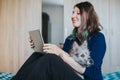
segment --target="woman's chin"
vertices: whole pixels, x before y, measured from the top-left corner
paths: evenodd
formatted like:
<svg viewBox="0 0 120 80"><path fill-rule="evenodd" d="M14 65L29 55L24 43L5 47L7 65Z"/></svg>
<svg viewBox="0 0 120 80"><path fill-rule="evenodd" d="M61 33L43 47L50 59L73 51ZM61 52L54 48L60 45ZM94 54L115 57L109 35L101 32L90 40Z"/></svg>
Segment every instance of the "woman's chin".
<svg viewBox="0 0 120 80"><path fill-rule="evenodd" d="M76 28L80 26L80 24L75 23L72 25Z"/></svg>
<svg viewBox="0 0 120 80"><path fill-rule="evenodd" d="M72 25L76 28L78 28L80 26Z"/></svg>

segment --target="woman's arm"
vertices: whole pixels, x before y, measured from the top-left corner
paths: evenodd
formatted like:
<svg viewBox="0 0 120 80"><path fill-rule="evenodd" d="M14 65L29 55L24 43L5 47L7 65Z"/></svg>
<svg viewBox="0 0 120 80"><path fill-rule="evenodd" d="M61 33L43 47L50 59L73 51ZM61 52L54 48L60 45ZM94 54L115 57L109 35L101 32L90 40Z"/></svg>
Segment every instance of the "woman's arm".
<svg viewBox="0 0 120 80"><path fill-rule="evenodd" d="M66 62L66 63L70 65L73 69L82 74L85 72L86 67L80 66L80 64L78 64L72 57L71 58L69 54L63 51L63 52L58 55Z"/></svg>
<svg viewBox="0 0 120 80"><path fill-rule="evenodd" d="M91 66L86 68L85 72L84 73L84 74L86 77L92 79L90 80L94 80L101 79L102 76L101 71L101 67L104 55L105 55L106 48L106 44L104 35L101 33L97 33L99 34L93 37L88 41L89 45L88 48L89 46L90 51L90 55L91 57L94 61L94 65Z"/></svg>
<svg viewBox="0 0 120 80"><path fill-rule="evenodd" d="M86 68L79 65L73 58L69 56L69 54L61 49L57 46L53 44L44 44L43 50L44 49L43 51L48 53L55 54L61 57L66 63L70 65L73 69L82 74L82 72L83 74Z"/></svg>

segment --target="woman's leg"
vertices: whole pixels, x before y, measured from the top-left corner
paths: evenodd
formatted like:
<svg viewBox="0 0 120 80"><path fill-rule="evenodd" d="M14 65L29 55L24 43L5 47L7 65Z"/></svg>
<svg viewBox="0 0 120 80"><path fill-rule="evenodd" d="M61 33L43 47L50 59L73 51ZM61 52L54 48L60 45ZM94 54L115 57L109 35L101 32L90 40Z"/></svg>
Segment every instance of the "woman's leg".
<svg viewBox="0 0 120 80"><path fill-rule="evenodd" d="M20 71L16 74L15 78L11 80L81 80L81 78L76 75L71 67L67 64L59 57L57 55L51 54L47 54L41 57L42 56L38 57L40 55L36 54L33 54L25 63L22 67ZM39 54L41 54L40 52Z"/></svg>
<svg viewBox="0 0 120 80"><path fill-rule="evenodd" d="M36 61L34 64L35 64L33 68L32 66L32 69L27 79L25 80L83 80L78 76L77 76L73 69L67 64L58 56L53 54L47 54L37 60Z"/></svg>
<svg viewBox="0 0 120 80"><path fill-rule="evenodd" d="M25 67L37 60L39 58L43 56L44 54L45 53L34 52L26 61L23 65Z"/></svg>
<svg viewBox="0 0 120 80"><path fill-rule="evenodd" d="M37 52L34 52L26 61L19 70L16 74L11 80L25 80L23 79L28 78L26 77L30 74L27 74L31 72L31 68L35 65L32 64L37 61L36 60L43 56L45 54L41 54Z"/></svg>
<svg viewBox="0 0 120 80"><path fill-rule="evenodd" d="M50 61L50 73L51 77L50 75L51 80L83 80L77 75L76 74L72 68L66 63L58 56L53 54L54 55L49 55Z"/></svg>

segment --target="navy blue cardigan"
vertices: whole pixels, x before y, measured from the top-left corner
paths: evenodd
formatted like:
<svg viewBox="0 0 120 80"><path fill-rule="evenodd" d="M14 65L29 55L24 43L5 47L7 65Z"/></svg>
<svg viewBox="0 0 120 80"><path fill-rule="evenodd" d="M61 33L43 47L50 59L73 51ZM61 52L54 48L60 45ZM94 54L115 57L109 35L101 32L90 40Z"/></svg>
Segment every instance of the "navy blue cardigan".
<svg viewBox="0 0 120 80"><path fill-rule="evenodd" d="M101 67L104 55L105 55L106 48L106 44L104 35L100 32L96 35L91 37L88 41L88 46L90 53L91 58L94 60L94 65L91 66L86 68L85 72L83 74L85 78L85 80L103 80L102 76ZM68 37L67 37L64 44L63 50L69 53L69 52L72 47L73 40L68 39Z"/></svg>

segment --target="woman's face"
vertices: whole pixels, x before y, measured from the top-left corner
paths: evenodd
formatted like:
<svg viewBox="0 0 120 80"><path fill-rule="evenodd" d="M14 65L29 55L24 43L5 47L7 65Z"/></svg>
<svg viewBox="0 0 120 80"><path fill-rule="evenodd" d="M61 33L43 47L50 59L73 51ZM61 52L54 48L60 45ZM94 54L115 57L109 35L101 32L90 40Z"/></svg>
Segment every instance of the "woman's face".
<svg viewBox="0 0 120 80"><path fill-rule="evenodd" d="M80 27L81 23L81 17L79 8L75 7L73 10L72 17L72 22L74 27Z"/></svg>

